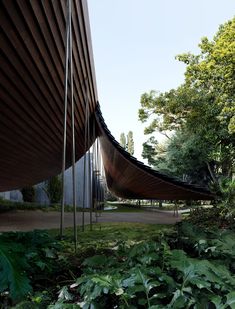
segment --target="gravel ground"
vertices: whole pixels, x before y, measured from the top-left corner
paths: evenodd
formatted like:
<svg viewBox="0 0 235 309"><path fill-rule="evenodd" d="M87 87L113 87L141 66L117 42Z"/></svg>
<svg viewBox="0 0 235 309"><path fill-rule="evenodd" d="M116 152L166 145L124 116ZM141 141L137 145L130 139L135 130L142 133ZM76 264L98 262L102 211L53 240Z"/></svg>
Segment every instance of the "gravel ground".
<svg viewBox="0 0 235 309"><path fill-rule="evenodd" d="M48 229L59 228L60 220L60 212L44 212L39 210L37 211L13 211L0 214L0 232L11 231L29 231L35 229ZM116 222L130 222L152 224L173 224L181 220L181 216L175 218L172 213L167 213L158 211L156 212L149 212L144 212L134 213L103 212L97 220L99 223ZM65 213L65 217L64 226L69 227L73 225L73 213ZM78 225L81 225L81 220L82 214L77 212L77 221ZM89 213L85 213L85 222L89 224ZM93 213L93 222L97 221L96 220L95 215Z"/></svg>

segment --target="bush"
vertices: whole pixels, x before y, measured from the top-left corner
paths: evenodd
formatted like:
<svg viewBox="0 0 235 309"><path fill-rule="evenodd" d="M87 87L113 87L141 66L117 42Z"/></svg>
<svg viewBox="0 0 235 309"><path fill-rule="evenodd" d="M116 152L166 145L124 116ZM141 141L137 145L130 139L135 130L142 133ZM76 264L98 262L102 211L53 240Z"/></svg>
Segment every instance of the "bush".
<svg viewBox="0 0 235 309"><path fill-rule="evenodd" d="M61 258L60 254L63 250L63 246L55 238L50 236L46 231L36 231L30 232L11 232L0 234L0 309L3 301L10 302L17 302L26 299L29 294L32 293L34 287L48 289L50 286L54 275L57 281L57 275L65 272L68 266L67 262L65 258Z"/></svg>
<svg viewBox="0 0 235 309"><path fill-rule="evenodd" d="M120 243L106 254L94 255L85 259L81 266L83 274L73 283L60 289L57 304L47 307L51 309L64 308L74 308L71 303L79 305L83 308L164 308L228 308L234 301L235 280L233 271L230 267L234 261L234 240L234 232L218 235L214 235L216 239L209 239L207 243L207 234L204 239L198 238L197 230L184 234L184 238L193 234L195 238L190 247L195 248L202 244L206 245L193 253L193 256L181 249L171 249L168 243L162 240L157 242L146 241L131 245ZM228 249L231 253L224 264L224 255L228 256ZM213 255L209 254L213 249ZM224 243L227 238L226 246Z"/></svg>
<svg viewBox="0 0 235 309"><path fill-rule="evenodd" d="M23 197L23 201L26 202L34 202L35 200L35 188L32 186L29 186L22 188L21 191Z"/></svg>
<svg viewBox="0 0 235 309"><path fill-rule="evenodd" d="M221 180L220 184L222 199L222 204L226 207L230 209L235 209L235 180L231 180L226 178L222 180Z"/></svg>
<svg viewBox="0 0 235 309"><path fill-rule="evenodd" d="M234 215L232 215L228 209L222 206L215 206L211 208L203 208L199 207L192 210L191 211L189 215L185 220L190 223L199 227L208 228L206 229L223 228L228 228L226 227L232 228L234 224Z"/></svg>
<svg viewBox="0 0 235 309"><path fill-rule="evenodd" d="M51 204L59 203L61 201L62 197L62 181L60 176L52 176L46 183L44 189L45 193L46 193Z"/></svg>

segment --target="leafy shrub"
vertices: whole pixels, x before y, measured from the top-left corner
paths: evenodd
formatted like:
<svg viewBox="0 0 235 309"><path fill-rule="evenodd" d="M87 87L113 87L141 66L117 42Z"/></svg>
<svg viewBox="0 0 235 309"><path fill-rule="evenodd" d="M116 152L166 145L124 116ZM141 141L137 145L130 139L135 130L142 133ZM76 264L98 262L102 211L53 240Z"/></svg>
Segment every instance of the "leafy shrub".
<svg viewBox="0 0 235 309"><path fill-rule="evenodd" d="M45 191L51 204L59 203L61 201L62 197L62 181L60 176L52 176L45 184L44 191Z"/></svg>
<svg viewBox="0 0 235 309"><path fill-rule="evenodd" d="M62 258L59 253L62 249L61 244L45 232L41 231L36 231L27 233L17 232L4 233L0 235L0 294L9 293L9 297L14 301L18 301L25 298L40 281L43 280L43 288L45 288L47 284L51 285L50 276L51 275L55 276L58 271L62 271L59 267L63 269L63 265L66 261Z"/></svg>
<svg viewBox="0 0 235 309"><path fill-rule="evenodd" d="M29 187L25 187L21 189L21 192L23 197L23 201L26 202L34 202L35 198L35 188L32 186L27 186Z"/></svg>
<svg viewBox="0 0 235 309"><path fill-rule="evenodd" d="M61 209L61 205L55 204L48 208L48 205L35 203L22 202L6 200L1 200L0 198L0 213L2 212L14 210L33 210L52 211L60 211ZM69 205L65 205L65 212L71 212L73 211L73 207ZM80 209L78 208L78 210L82 210Z"/></svg>
<svg viewBox="0 0 235 309"><path fill-rule="evenodd" d="M157 242L148 241L129 246L125 244L120 244L112 249L112 256L100 255L93 256L84 260L82 267L83 275L72 284L64 287L60 290L58 302L48 308L66 308L70 303L82 308L185 308L230 308L229 305L234 305L235 299L234 300L235 278L234 273L230 270L229 265L218 259L226 247L218 248L218 255L209 260L210 256L206 254L211 249L205 250L204 256L195 250L192 257L183 250L176 249L171 250L168 244L163 241ZM195 234L192 246L200 242ZM232 259L232 251L229 259ZM185 234L184 237L189 236Z"/></svg>
<svg viewBox="0 0 235 309"><path fill-rule="evenodd" d="M60 243L46 233L38 231L27 233L8 233L0 235L0 255L0 280L4 280L2 286L2 299L9 292L14 301L25 300L15 308L49 308L53 309L76 308L141 308L157 309L186 308L192 309L201 308L234 309L235 299L235 235L233 231L228 229L208 230L203 227L198 227L186 221L178 225L174 233L162 234L155 237L156 241L146 239L146 235L142 236L142 240L129 236L130 240L117 241L121 233L97 240L102 235L100 230L93 236L89 234L86 239L86 244L81 242L79 246L79 253L70 257L72 245L66 244L66 240ZM15 288L14 283L20 280L23 285L19 295L15 295ZM11 267L5 273L6 263ZM25 299L29 292L31 297ZM58 294L58 301L54 300Z"/></svg>
<svg viewBox="0 0 235 309"><path fill-rule="evenodd" d="M229 210L223 207L219 206L215 206L211 208L203 208L199 207L192 210L191 211L189 215L186 219L186 221L191 223L196 226L203 227L207 229L211 229L225 227L229 227L233 225L234 223L234 216L231 216Z"/></svg>

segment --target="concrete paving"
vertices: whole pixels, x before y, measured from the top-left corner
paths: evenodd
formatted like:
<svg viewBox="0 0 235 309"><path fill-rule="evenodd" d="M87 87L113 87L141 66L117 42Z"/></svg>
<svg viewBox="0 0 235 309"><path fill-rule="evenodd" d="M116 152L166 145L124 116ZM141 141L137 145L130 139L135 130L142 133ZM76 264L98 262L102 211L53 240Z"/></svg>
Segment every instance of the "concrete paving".
<svg viewBox="0 0 235 309"><path fill-rule="evenodd" d="M44 212L39 210L37 211L13 211L0 214L0 232L11 231L28 231L36 229L50 229L59 228L60 220L60 212ZM112 212L102 213L100 217L98 217L98 223L119 222L130 222L152 224L173 224L181 220L181 216L175 218L172 213L154 212L147 212L126 213ZM73 226L73 213L65 213L65 227ZM77 212L77 224L81 226L82 218L82 214ZM88 224L89 222L89 213L85 213L85 223ZM93 213L93 221L96 221L95 215Z"/></svg>

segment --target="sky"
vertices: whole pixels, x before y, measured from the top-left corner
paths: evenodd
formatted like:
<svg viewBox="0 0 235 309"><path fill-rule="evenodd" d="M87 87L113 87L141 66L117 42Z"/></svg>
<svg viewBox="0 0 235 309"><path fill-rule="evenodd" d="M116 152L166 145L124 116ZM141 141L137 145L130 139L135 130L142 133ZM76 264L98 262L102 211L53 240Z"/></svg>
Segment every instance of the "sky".
<svg viewBox="0 0 235 309"><path fill-rule="evenodd" d="M229 0L98 0L88 0L90 22L99 101L104 118L109 130L119 143L122 131L126 134L131 130L134 135L135 151L134 156L143 161L141 154L143 142L149 137L143 134L145 125L138 121L138 110L140 106L140 98L143 93L152 90L164 92L176 87L183 83L184 79L185 65L174 59L176 55L186 52L199 53L198 45L202 37L206 36L211 40L221 24L232 18L235 14L235 0ZM158 134L158 140L162 141L162 136Z"/></svg>

